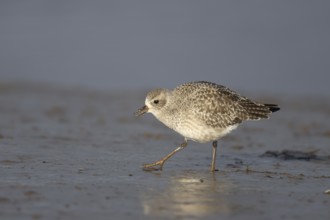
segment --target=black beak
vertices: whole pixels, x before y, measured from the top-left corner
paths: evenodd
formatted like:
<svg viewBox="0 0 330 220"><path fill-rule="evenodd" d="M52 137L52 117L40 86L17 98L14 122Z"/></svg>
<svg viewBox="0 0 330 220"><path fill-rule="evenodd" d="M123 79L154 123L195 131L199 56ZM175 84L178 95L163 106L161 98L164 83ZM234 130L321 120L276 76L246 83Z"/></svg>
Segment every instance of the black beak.
<svg viewBox="0 0 330 220"><path fill-rule="evenodd" d="M139 110L135 112L135 116L139 116L143 114L148 112L149 108L145 105L139 109L137 109Z"/></svg>

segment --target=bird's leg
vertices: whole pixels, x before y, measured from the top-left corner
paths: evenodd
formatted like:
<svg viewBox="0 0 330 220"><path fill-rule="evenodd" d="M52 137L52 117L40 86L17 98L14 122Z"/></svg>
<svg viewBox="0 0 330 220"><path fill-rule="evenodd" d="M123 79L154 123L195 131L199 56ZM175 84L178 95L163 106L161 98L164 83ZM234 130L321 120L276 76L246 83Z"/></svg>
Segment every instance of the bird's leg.
<svg viewBox="0 0 330 220"><path fill-rule="evenodd" d="M212 159L211 170L210 168L211 172L212 172L216 171L215 166L216 157L217 145L217 141L213 141L212 143L213 151L212 155Z"/></svg>
<svg viewBox="0 0 330 220"><path fill-rule="evenodd" d="M185 140L182 144L173 151L163 158L153 163L149 164L144 164L143 166L143 170L147 171L151 171L153 170L157 171L158 170L162 170L164 164L168 159L181 150L187 146L187 140ZM159 168L156 167L159 166Z"/></svg>

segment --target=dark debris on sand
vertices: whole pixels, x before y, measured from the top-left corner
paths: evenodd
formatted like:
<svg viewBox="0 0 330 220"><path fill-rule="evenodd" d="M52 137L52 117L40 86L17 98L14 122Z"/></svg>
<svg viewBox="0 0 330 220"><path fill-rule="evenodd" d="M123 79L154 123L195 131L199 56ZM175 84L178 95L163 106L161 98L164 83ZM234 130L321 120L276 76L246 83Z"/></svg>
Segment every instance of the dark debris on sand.
<svg viewBox="0 0 330 220"><path fill-rule="evenodd" d="M267 151L261 155L259 156L262 157L270 157L277 158L283 160L303 160L307 161L316 160L321 160L323 161L330 160L330 155L322 156L316 155L317 151L307 151L307 152L291 150L283 150L281 151Z"/></svg>

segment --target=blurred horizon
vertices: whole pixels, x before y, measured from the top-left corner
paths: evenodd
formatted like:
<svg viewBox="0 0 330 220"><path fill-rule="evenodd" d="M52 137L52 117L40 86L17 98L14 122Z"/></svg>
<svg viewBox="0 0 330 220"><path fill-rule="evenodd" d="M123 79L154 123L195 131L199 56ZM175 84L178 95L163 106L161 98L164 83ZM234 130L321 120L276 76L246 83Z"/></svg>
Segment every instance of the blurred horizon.
<svg viewBox="0 0 330 220"><path fill-rule="evenodd" d="M330 95L330 63L330 1L251 1L245 2L225 1L52 1L0 1L0 82L9 82L50 83L55 85L76 86L103 90L153 88L157 87L172 88L184 82L200 80L210 81L227 86L235 90L286 94L321 95Z"/></svg>

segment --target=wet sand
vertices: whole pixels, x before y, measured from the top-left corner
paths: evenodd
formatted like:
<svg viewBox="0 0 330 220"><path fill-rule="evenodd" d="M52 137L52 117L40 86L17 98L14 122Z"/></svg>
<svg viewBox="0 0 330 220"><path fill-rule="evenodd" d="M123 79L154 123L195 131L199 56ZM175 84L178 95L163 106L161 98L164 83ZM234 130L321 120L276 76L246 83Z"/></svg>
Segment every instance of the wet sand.
<svg viewBox="0 0 330 220"><path fill-rule="evenodd" d="M209 173L212 150L211 144L201 144L190 142L187 148L177 154L166 163L162 172L144 172L141 164L157 160L174 149L183 139L179 135L165 127L150 115L135 119L133 112L143 104L145 91L118 91L112 92L90 91L80 88L71 89L29 84L0 84L0 219L197 219L330 219L330 194L325 193L330 187L330 127L329 123L330 111L330 104L317 97L293 97L253 96L260 100L277 103L283 108L268 120L245 123L219 142L217 161L218 172ZM293 152L293 157L287 158L285 149ZM308 155L312 158L301 157Z"/></svg>

